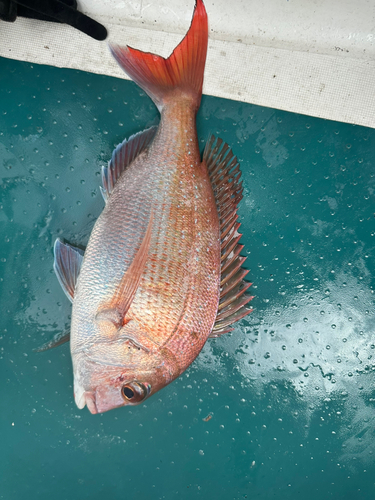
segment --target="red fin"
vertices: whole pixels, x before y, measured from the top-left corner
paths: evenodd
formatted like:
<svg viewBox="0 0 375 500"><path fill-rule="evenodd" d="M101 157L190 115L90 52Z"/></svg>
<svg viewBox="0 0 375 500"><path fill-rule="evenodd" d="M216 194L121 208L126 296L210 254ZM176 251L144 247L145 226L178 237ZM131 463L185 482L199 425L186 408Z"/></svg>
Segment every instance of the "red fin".
<svg viewBox="0 0 375 500"><path fill-rule="evenodd" d="M204 151L203 159L206 163L213 189L219 214L221 237L221 271L220 298L217 317L212 331L209 337L213 338L234 330L230 326L253 311L246 306L254 298L245 292L252 285L244 280L249 271L241 266L247 258L239 255L243 248L239 243L241 235L238 231L240 225L237 221L238 217L237 212L239 202L242 198L243 187L240 179L241 173L237 159L233 154L229 146L219 138L211 136Z"/></svg>
<svg viewBox="0 0 375 500"><path fill-rule="evenodd" d="M177 88L189 94L196 102L198 108L202 92L203 76L207 50L208 34L207 14L202 0L196 0L196 4L191 25L185 37L167 59L157 55L140 51L130 47L110 46L113 55L123 70L143 89L148 93L160 110L166 98L171 91Z"/></svg>

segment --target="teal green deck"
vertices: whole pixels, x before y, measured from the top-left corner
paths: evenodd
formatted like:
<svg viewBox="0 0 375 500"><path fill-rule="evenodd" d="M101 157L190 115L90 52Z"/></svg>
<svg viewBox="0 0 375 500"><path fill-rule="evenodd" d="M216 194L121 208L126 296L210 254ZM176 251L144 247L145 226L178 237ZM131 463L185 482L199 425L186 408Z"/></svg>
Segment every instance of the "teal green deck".
<svg viewBox="0 0 375 500"><path fill-rule="evenodd" d="M77 409L73 400L71 363L68 345L41 354L32 351L69 324L71 307L53 272L53 244L57 236L83 246L104 204L99 191L101 165L106 164L115 145L132 134L157 122L158 114L150 99L131 82L80 72L0 59L0 178L1 415L0 498L5 500L32 499L135 499L238 499L373 500L375 496L375 279L375 130L204 96L198 118L198 132L203 145L210 133L217 134L230 144L241 162L244 184L244 198L240 205L242 242L246 245L255 312L239 323L233 333L207 343L201 354L184 375L140 407L123 408L95 416Z"/></svg>

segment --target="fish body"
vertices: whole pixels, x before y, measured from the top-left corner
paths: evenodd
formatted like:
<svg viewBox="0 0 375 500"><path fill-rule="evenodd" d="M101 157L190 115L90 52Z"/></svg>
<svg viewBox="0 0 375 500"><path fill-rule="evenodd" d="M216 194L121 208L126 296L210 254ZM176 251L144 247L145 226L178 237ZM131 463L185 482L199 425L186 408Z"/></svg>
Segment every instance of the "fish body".
<svg viewBox="0 0 375 500"><path fill-rule="evenodd" d="M94 414L128 404L138 404L179 376L194 360L210 335L217 336L227 331L230 323L250 312L245 306L252 298L245 293L249 285L242 281L246 272L240 267L244 259L239 257L240 250L236 209L242 193L234 155L220 140L212 139L203 161L200 156L195 121L200 102L207 45L207 17L203 2L198 0L188 34L168 59L127 48L113 47L112 52L121 66L153 99L161 114L160 126L134 136L116 148L108 168L103 170L103 195L107 204L96 222L83 257L77 250L58 241L55 246L55 270L64 289L73 303L70 343L73 363L75 400L79 408L86 406Z"/></svg>

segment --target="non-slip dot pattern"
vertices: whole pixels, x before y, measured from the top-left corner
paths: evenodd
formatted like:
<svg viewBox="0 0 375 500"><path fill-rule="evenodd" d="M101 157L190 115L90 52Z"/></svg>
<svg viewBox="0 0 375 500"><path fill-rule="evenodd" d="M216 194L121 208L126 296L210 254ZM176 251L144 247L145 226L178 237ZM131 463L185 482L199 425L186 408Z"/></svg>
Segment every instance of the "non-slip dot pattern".
<svg viewBox="0 0 375 500"><path fill-rule="evenodd" d="M188 499L193 498L286 500L303 496L308 500L334 498L373 499L374 455L375 295L375 130L367 129L204 96L198 118L198 133L202 149L211 132L230 144L241 165L245 193L238 209L252 285L254 312L237 325L234 332L208 342L194 364L179 379L139 407L123 408L97 417L76 408L73 398L71 361L68 346L38 354L32 350L69 326L71 308L53 273L53 242L59 236L83 247L104 204L99 189L101 168L110 159L113 148L129 135L157 123L157 112L151 101L134 84L112 78L1 59L0 81L0 292L1 302L0 347L3 407L0 418L5 452L2 460L0 497L49 499L52 491L57 498L123 498Z"/></svg>

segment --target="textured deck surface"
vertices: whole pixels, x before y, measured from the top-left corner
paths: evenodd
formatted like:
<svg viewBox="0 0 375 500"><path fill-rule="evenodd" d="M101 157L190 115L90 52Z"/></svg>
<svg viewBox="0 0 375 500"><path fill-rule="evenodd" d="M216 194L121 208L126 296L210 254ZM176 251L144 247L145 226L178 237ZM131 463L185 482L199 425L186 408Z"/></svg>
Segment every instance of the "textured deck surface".
<svg viewBox="0 0 375 500"><path fill-rule="evenodd" d="M375 102L373 89L375 78L375 9L372 0L357 0L353 9L353 0L308 1L268 0L264 2L254 2L247 0L205 0L209 22L209 44L204 86L205 94L343 122L375 128ZM79 0L79 9L104 25L108 31L108 40L115 44L126 45L168 56L185 34L190 23L195 0ZM0 33L0 56L36 63L76 69L117 77L127 78L111 56L106 42L99 42L66 25L17 17L16 23L2 23Z"/></svg>
<svg viewBox="0 0 375 500"><path fill-rule="evenodd" d="M204 97L198 118L198 131L203 145L210 133L217 134L232 146L241 163L245 191L240 207L242 241L249 251L254 313L239 323L233 333L208 342L198 359L183 376L140 407L122 408L97 417L77 409L73 401L71 363L68 345L41 354L32 351L69 323L70 306L53 273L53 241L59 236L83 246L103 205L99 190L101 166L107 162L115 145L134 133L157 122L157 113L151 101L133 83L108 77L0 59L0 270L1 424L0 498L78 499L260 499L293 500L302 495L306 499L374 500L375 449L375 308L375 130L348 125L211 97Z"/></svg>

